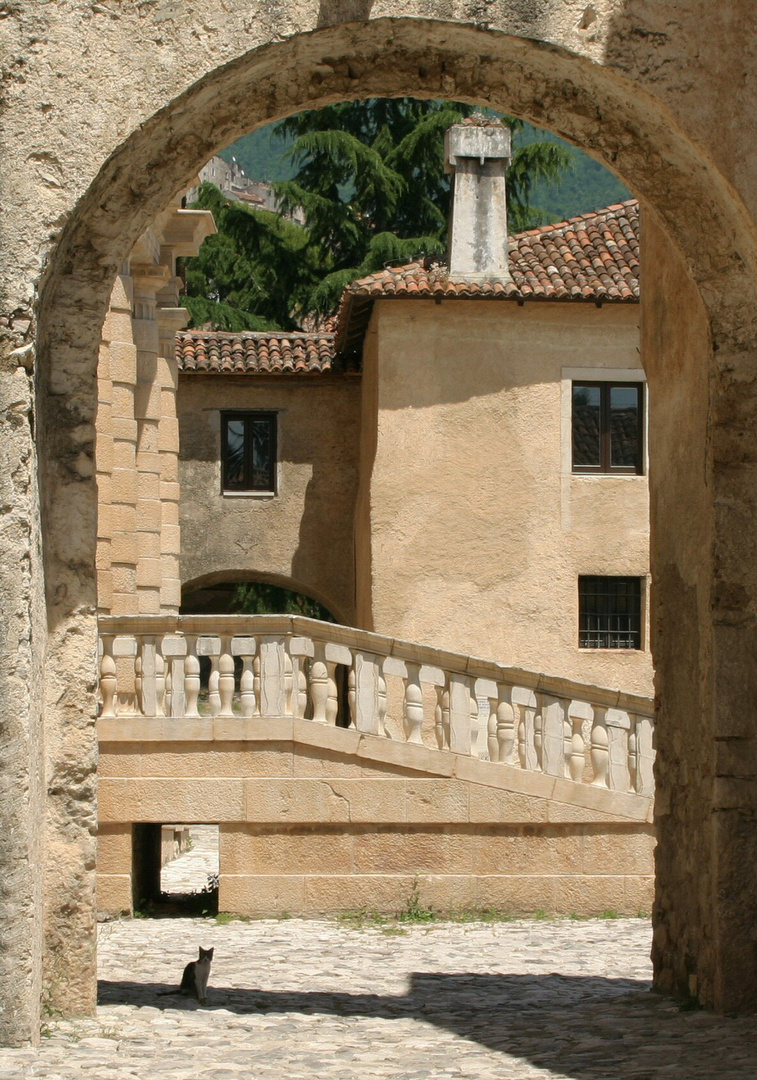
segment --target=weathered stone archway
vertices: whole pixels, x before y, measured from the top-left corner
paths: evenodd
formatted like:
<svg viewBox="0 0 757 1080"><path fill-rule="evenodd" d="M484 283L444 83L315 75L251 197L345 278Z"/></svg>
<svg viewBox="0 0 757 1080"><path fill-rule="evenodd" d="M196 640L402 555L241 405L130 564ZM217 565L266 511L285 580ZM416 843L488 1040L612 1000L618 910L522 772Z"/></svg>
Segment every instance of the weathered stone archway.
<svg viewBox="0 0 757 1080"><path fill-rule="evenodd" d="M757 1003L757 954L750 934L756 911L754 811L757 747L750 722L756 700L754 666L740 659L754 650L757 558L739 543L757 517L752 481L753 377L757 320L757 238L750 212L757 202L757 161L737 120L754 109L755 61L741 52L751 14L745 0L733 0L711 15L684 0L665 7L676 32L622 0L607 3L588 20L584 3L493 6L485 26L471 7L409 3L403 19L390 19L390 4L334 1L270 9L267 5L203 0L183 6L180 22L171 3L125 13L118 3L45 5L19 0L6 22L17 35L9 62L2 179L11 197L3 207L4 423L7 432L3 498L8 510L0 584L15 630L4 647L0 676L13 718L1 742L4 774L21 780L3 805L2 864L18 868L5 879L3 993L8 995L0 1031L9 1041L32 1035L37 1021L43 951L49 995L65 1011L86 1011L93 1006L95 514L92 449L97 343L111 281L140 231L214 151L256 125L311 105L370 95L440 96L491 104L558 131L610 163L645 202L647 217L645 344L653 407L653 566L656 579L654 625L659 701L657 980L661 988L689 991L720 1008L743 1007ZM36 349L37 434L43 514L37 527L35 478L26 413L25 338L34 287L39 288ZM746 88L736 103L728 96L729 77L738 69ZM39 536L44 544L47 619L43 607ZM728 107L734 124L721 128L713 120ZM43 720L39 690L44 661L46 701ZM692 86L692 53L701 67Z"/></svg>

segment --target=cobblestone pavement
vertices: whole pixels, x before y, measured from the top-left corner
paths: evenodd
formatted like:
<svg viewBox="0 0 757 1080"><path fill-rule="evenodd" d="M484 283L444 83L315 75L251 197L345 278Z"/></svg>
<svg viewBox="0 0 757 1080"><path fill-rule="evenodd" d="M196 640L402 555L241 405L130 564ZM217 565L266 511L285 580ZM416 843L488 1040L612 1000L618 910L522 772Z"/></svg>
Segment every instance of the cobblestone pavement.
<svg viewBox="0 0 757 1080"><path fill-rule="evenodd" d="M207 887L209 877L219 874L219 833L218 826L210 825L191 825L189 832L192 843L191 850L172 860L161 869L161 891L171 894L188 894L201 891Z"/></svg>
<svg viewBox="0 0 757 1080"><path fill-rule="evenodd" d="M357 926L326 920L237 921L221 926L214 920L127 920L100 926L100 1003L95 1020L51 1023L40 1050L0 1050L0 1080L41 1077L47 1080L240 1080L429 1080L454 1076L478 1080L532 1080L545 1077L581 1080L752 1080L757 1076L757 1021L719 1018L702 1011L681 1012L673 1002L650 993L649 924L642 920L537 920L494 923L439 923L398 927ZM216 947L207 1007L180 997L157 997L157 992L177 985L184 963L195 956L198 944Z"/></svg>

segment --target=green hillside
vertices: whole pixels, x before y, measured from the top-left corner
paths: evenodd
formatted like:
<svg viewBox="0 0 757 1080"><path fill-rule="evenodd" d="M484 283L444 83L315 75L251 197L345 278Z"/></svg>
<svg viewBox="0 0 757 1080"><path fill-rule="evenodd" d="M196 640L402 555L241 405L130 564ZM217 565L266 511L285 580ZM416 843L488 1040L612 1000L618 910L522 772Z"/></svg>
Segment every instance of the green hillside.
<svg viewBox="0 0 757 1080"><path fill-rule="evenodd" d="M574 163L572 168L559 183L537 183L532 192L531 204L539 210L543 224L596 210L631 197L629 192L614 174L583 152L573 147L568 147ZM276 135L276 124L261 128L236 142L220 154L226 161L235 157L250 178L272 182L291 179L294 174L292 164L286 157L292 141ZM523 130L514 134L515 147L543 139L569 146L553 133L526 125Z"/></svg>

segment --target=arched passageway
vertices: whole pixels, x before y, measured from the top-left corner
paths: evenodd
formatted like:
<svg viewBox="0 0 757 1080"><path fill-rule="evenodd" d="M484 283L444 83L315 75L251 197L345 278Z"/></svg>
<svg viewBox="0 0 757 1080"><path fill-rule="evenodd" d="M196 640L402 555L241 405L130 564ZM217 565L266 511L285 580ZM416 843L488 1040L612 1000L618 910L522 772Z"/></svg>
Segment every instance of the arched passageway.
<svg viewBox="0 0 757 1080"><path fill-rule="evenodd" d="M757 1003L757 954L750 934L757 908L753 828L757 749L749 724L756 677L741 660L752 648L757 562L740 538L753 530L755 511L751 482L752 373L757 317L757 236L735 183L748 199L754 194L754 171L744 146L723 144L718 132L702 129L704 103L723 101L720 77L704 75L689 101L674 97L693 42L715 63L715 34L705 18L682 9L676 44L662 34L672 68L661 76L661 62L624 3L610 4L588 36L579 5L567 5L565 14L505 15L485 28L427 18L383 19L380 6L321 3L320 12L282 12L278 20L249 6L209 20L191 12L180 29L161 26L157 13L101 30L100 45L116 32L126 71L115 62L96 79L89 61L70 73L84 103L94 87L111 102L114 125L105 133L79 116L69 132L55 135L63 165L31 149L29 159L52 191L24 237L15 217L5 241L28 291L40 276L28 249L47 250L54 206L66 219L41 283L37 331L37 436L42 494L48 640L44 651L37 552L32 551L30 581L21 592L10 567L2 585L36 626L26 661L32 671L45 654L47 808L46 869L15 878L8 919L39 925L43 893L47 896L45 960L50 999L64 1010L85 1011L93 1005L95 703L93 690L95 489L91 464L97 343L111 285L118 267L145 226L215 150L258 125L311 105L374 95L440 96L490 105L553 129L608 162L646 205L644 347L652 401L654 646L658 675L658 880L655 955L658 987L689 992L723 1009ZM34 1028L42 955L40 938L14 933L10 961L25 972L20 1000L17 977L2 983L16 1000L6 1037L19 1038ZM41 713L34 693L22 697L23 730L12 768L33 777L32 816L3 857L16 860L36 847L45 813L37 766L27 760ZM155 71L156 54L167 40L177 50L188 33L204 43L196 80L168 64ZM23 521L34 522L34 484L11 493ZM12 460L29 453L26 427L10 449ZM47 116L46 77L38 72L38 108ZM50 30L71 51L75 26ZM137 109L130 82L142 73L146 85ZM77 162L89 185L67 184ZM12 306L24 289L5 287ZM119 111L119 90L125 79L130 88ZM738 37L725 38L719 46L737 49Z"/></svg>
<svg viewBox="0 0 757 1080"><path fill-rule="evenodd" d="M295 614L330 622L345 621L336 615L337 608L330 599L292 579L270 574L261 574L249 571L218 571L183 584L180 614Z"/></svg>

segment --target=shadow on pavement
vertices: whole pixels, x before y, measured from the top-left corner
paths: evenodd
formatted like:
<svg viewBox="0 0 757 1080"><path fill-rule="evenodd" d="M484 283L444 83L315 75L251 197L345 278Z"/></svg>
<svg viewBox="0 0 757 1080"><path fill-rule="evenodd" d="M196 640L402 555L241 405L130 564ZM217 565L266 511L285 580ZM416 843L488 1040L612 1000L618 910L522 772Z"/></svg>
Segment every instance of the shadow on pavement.
<svg viewBox="0 0 757 1080"><path fill-rule="evenodd" d="M716 1077L720 1080L748 1080L757 1076L757 1019L752 1018L729 1019L702 1011L682 1011L673 1000L650 993L650 982L608 978L546 975L414 973L410 977L410 991L402 996L339 992L269 991L211 986L207 1006L180 996L158 997L158 992L173 989L169 984L99 981L100 1005L126 1004L183 1010L220 1009L240 1014L269 1013L421 1020L496 1051L528 1060L532 1065L582 1080L689 1080L693 1077Z"/></svg>

